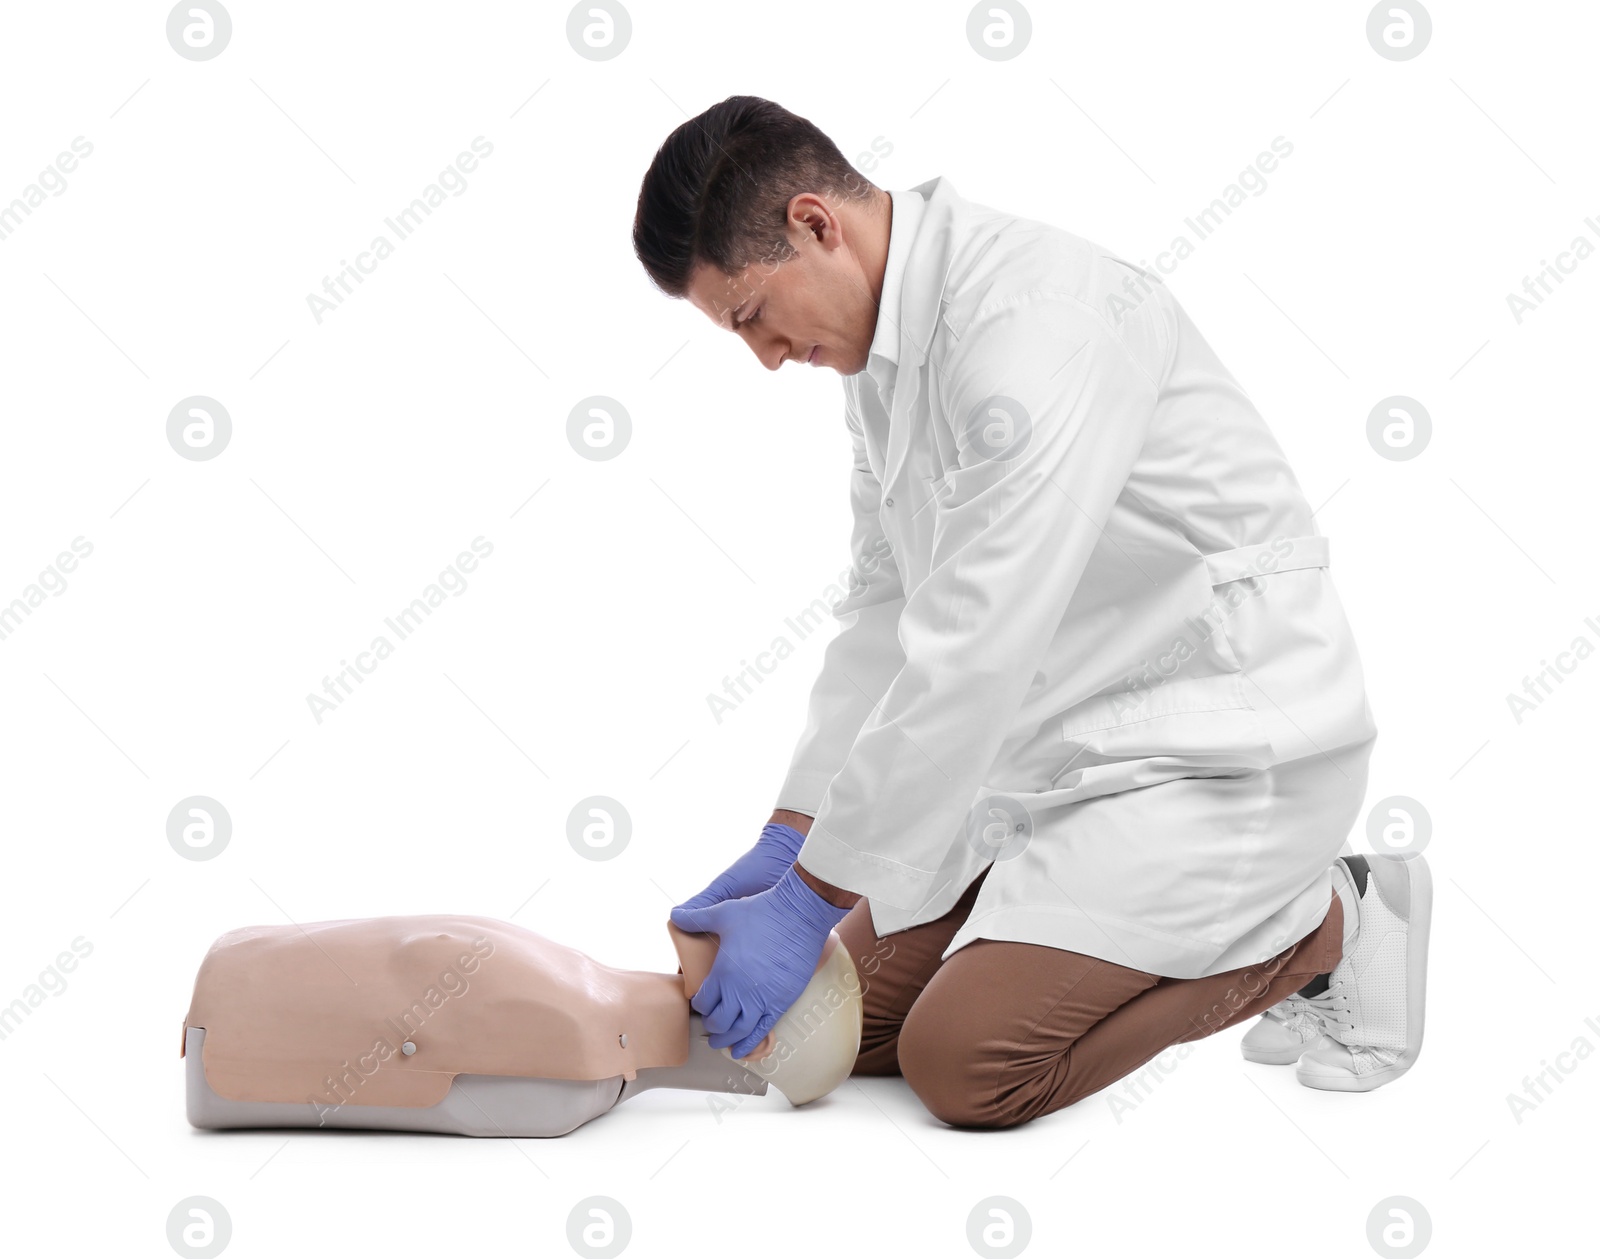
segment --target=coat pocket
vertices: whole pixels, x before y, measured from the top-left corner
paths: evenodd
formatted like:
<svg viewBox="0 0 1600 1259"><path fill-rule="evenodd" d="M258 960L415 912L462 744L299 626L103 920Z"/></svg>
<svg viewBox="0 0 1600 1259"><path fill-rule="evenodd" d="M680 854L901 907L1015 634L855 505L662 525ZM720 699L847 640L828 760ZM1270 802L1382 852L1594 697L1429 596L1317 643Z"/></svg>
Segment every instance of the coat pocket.
<svg viewBox="0 0 1600 1259"><path fill-rule="evenodd" d="M1050 780L1052 788L1061 787L1074 772L1105 779L1113 768L1125 774L1127 787L1178 777L1231 777L1251 774L1273 764L1272 740L1238 673L1193 678L1178 678L1150 687L1104 695L1074 707L1061 718L1063 765Z"/></svg>
<svg viewBox="0 0 1600 1259"><path fill-rule="evenodd" d="M1086 791L1119 790L1176 777L1244 776L1275 762L1267 724L1253 702L1258 693L1246 679L1229 632L1230 602L1219 595L1204 557L1191 547L1139 555L1138 570L1149 582L1105 586L1101 603L1118 610L1120 618L1105 617L1100 606L1080 610L1100 622L1098 632L1077 644L1076 660L1095 659L1100 679L1120 678L1058 714L1059 756L1050 781L1053 788L1068 786Z"/></svg>

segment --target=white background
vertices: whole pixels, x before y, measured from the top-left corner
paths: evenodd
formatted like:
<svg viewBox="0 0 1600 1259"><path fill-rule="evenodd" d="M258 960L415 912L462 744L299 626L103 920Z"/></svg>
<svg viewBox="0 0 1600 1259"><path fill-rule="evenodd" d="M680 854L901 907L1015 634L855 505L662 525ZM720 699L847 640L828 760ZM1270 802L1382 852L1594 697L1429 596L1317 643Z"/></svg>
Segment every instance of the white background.
<svg viewBox="0 0 1600 1259"><path fill-rule="evenodd" d="M1037 1253L1367 1254L1367 1214L1391 1194L1424 1204L1438 1254L1495 1254L1571 1228L1585 1236L1599 1061L1571 1057L1555 1095L1515 1121L1506 1097L1580 1038L1600 1048L1588 937L1595 874L1593 658L1519 724L1505 698L1581 635L1600 646L1593 538L1597 257L1517 324L1505 297L1580 234L1600 244L1591 5L1434 5L1432 44L1413 61L1386 61L1367 44L1365 4L1034 5L1032 43L1006 63L973 53L963 4L787 6L631 4L632 42L609 62L576 55L562 5L237 3L230 46L204 63L171 50L163 4L6 5L0 46L0 206L82 135L94 151L0 246L0 604L17 597L80 535L94 551L0 646L0 743L8 776L0 1004L20 996L77 936L94 951L0 1046L7 1098L7 1249L167 1255L166 1213L192 1193L222 1201L234 1222L229 1254L566 1253L567 1212L592 1193L625 1205L637 1254L968 1254L967 1214L990 1194L1023 1204ZM787 766L826 633L808 639L719 725L706 700L846 566L848 449L838 380L824 368L764 372L740 341L652 289L630 248L636 189L656 147L677 124L733 92L768 96L819 124L849 157L892 146L868 177L895 190L944 174L967 198L1061 225L1135 261L1150 260L1280 134L1294 153L1167 281L1269 421L1319 512L1381 726L1368 801L1406 794L1431 813L1437 896L1426 1051L1408 1077L1368 1097L1320 1094L1238 1056L1236 1030L1205 1040L1120 1116L1102 1094L1010 1133L957 1132L930 1118L900 1080L856 1080L800 1112L772 1092L717 1120L697 1092L650 1092L562 1140L509 1142L385 1135L198 1134L184 1123L178 1049L195 968L215 935L244 924L447 911L506 917L615 966L673 971L665 914L756 838ZM467 183L320 325L305 300L480 134L495 146ZM480 534L495 550L454 596L319 725L305 700ZM632 443L609 463L580 459L566 439L567 412L590 394L616 398L633 418ZM182 460L165 441L168 410L197 393L228 408L234 435L215 460ZM214 861L184 861L166 842L167 813L195 793L224 803L234 835ZM1364 435L1375 402L1414 396L1433 416L1432 443L1406 463L1379 458ZM595 793L626 806L632 839L614 860L584 860L567 842L568 811Z"/></svg>

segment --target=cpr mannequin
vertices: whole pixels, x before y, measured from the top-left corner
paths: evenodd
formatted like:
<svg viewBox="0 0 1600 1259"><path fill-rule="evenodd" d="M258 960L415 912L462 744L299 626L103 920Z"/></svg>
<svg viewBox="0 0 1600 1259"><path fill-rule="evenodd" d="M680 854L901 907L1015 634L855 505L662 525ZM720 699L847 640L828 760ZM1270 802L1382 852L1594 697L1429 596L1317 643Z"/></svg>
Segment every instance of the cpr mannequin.
<svg viewBox="0 0 1600 1259"><path fill-rule="evenodd" d="M836 933L830 935L810 983L761 1044L742 1061L709 1046L700 1018L688 1005L717 955L716 938L667 927L681 964L678 975L614 969L515 924L473 916L427 915L243 928L219 936L201 964L183 1030L188 1120L198 1128L317 1127L441 1132L475 1136L543 1137L564 1135L639 1092L658 1087L761 1095L770 1083L794 1106L822 1097L848 1076L858 1051L862 1019L861 989L854 965Z"/></svg>

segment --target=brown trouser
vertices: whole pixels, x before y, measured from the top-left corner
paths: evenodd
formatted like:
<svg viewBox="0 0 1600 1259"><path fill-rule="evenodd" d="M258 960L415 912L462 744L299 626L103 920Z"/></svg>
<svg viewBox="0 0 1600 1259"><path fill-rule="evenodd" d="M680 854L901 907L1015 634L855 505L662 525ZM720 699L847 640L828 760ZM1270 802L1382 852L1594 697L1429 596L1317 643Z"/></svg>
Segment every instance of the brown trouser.
<svg viewBox="0 0 1600 1259"><path fill-rule="evenodd" d="M1336 966L1342 955L1343 915L1340 897L1334 893L1325 920L1307 936L1269 960L1214 976L1192 979L1161 977L1078 953L1029 943L976 939L941 962L941 955L967 917L983 879L978 878L944 917L882 938L875 935L864 899L836 927L855 960L864 995L864 1028L853 1075L902 1075L930 1113L952 1126L1006 1128L1058 1110L1123 1078L1174 1045L1202 1038L1262 1012Z"/></svg>

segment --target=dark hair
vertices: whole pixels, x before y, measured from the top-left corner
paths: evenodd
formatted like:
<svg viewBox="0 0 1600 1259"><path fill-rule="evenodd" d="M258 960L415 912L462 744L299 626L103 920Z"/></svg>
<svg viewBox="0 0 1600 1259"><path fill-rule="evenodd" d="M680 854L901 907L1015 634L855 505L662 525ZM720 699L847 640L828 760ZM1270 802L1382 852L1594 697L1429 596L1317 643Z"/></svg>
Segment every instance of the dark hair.
<svg viewBox="0 0 1600 1259"><path fill-rule="evenodd" d="M731 96L676 128L660 146L641 184L633 232L634 251L657 287L672 297L685 297L693 269L706 262L732 277L757 260L781 263L795 252L785 239L789 200L800 193L831 194L836 198L869 199L877 189L845 159L835 144L817 126L770 101L754 96Z"/></svg>

